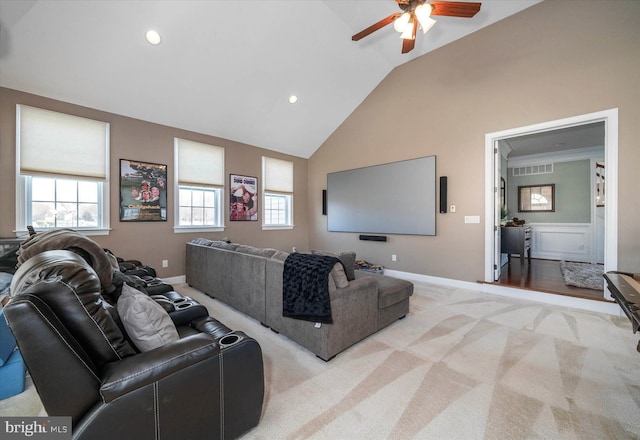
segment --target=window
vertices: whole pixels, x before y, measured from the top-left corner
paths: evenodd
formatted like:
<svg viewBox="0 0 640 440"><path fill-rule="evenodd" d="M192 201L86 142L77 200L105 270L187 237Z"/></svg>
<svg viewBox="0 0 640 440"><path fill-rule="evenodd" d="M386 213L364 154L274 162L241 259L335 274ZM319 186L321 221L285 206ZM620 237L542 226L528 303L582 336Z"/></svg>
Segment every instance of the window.
<svg viewBox="0 0 640 440"><path fill-rule="evenodd" d="M31 192L31 200L29 216L31 220L30 224L36 229L61 228L72 228L76 229L87 228L99 228L100 204L101 186L100 182L70 180L41 177L26 177L29 182L27 186Z"/></svg>
<svg viewBox="0 0 640 440"><path fill-rule="evenodd" d="M518 212L551 212L555 211L554 201L555 185L553 184L546 185L518 186Z"/></svg>
<svg viewBox="0 0 640 440"><path fill-rule="evenodd" d="M60 228L72 228L84 231L89 234L107 234L109 226L109 193L108 188L109 124L103 122L17 104L16 149L17 167L16 230L19 235L25 233L29 224L37 230Z"/></svg>
<svg viewBox="0 0 640 440"><path fill-rule="evenodd" d="M266 157L263 157L263 177L264 199L264 213L263 228L267 229L288 228L293 228L293 162Z"/></svg>
<svg viewBox="0 0 640 440"><path fill-rule="evenodd" d="M224 148L183 139L175 138L176 183L177 192L176 203L176 232L211 231L217 231L223 228L222 218L223 208L222 196L224 187Z"/></svg>
<svg viewBox="0 0 640 440"><path fill-rule="evenodd" d="M204 188L189 186L179 186L179 220L178 224L181 226L218 226L220 222L218 214L221 210L220 197L221 190L218 188Z"/></svg>

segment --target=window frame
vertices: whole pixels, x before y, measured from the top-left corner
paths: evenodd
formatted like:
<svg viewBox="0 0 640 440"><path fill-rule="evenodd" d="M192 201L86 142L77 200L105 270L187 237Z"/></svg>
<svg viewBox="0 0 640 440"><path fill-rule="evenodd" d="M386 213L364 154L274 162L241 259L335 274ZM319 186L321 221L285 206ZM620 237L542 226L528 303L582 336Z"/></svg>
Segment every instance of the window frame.
<svg viewBox="0 0 640 440"><path fill-rule="evenodd" d="M262 230L285 230L294 228L294 180L295 164L293 161L275 158L266 156L262 156L262 178L263 182L262 189ZM285 214L286 222L278 224L267 223L267 197L284 197L286 201ZM290 165L290 182L284 182L280 179L270 179L268 174L269 168L282 169L278 166L278 162L291 164ZM269 183L275 181L274 185ZM272 164L267 163L272 160Z"/></svg>
<svg viewBox="0 0 640 440"><path fill-rule="evenodd" d="M28 234L27 226L32 226L32 177L41 177L72 181L76 183L83 180L98 183L98 227L73 227L84 235L109 235L110 229L110 123L56 111L36 108L34 109L58 114L62 117L67 116L74 118L87 119L104 124L105 136L104 141L105 169L103 178L80 177L75 175L37 172L32 172L21 174L20 162L21 152L21 108L31 108L17 103L16 108L16 143L15 148L16 156L15 161L16 195L15 204L16 208L15 215L15 228L14 233L19 237ZM39 228L35 231L45 231L61 229L61 227Z"/></svg>
<svg viewBox="0 0 640 440"><path fill-rule="evenodd" d="M224 189L217 186L191 185L183 185L177 184L176 189L176 214L174 232L178 233L199 232L215 232L224 230L223 214L224 212ZM214 217L216 217L216 225L194 225L193 223L189 225L180 225L180 208L187 206L180 203L180 191L185 189L196 190L210 191L214 192L214 196L215 202L219 208L214 213ZM193 210L194 206L192 201L189 207Z"/></svg>
<svg viewBox="0 0 640 440"><path fill-rule="evenodd" d="M293 222L293 193L281 193L270 191L265 191L263 194L263 220L262 229L292 229L294 225ZM285 197L285 223L266 223L267 217L267 197Z"/></svg>
<svg viewBox="0 0 640 440"><path fill-rule="evenodd" d="M221 150L222 156L222 167L221 172L224 177L225 159L225 148L214 145L198 142L183 138L174 137L174 183L173 187L175 196L174 201L174 233L191 233L220 232L225 230L225 209L224 194L225 190L224 183L220 185L194 182L188 182L180 183L180 162L179 157L180 141L184 141L188 145L200 144L203 146L210 146ZM180 190L188 188L195 189L200 188L204 190L212 190L216 191L216 200L218 203L218 209L214 216L216 219L217 224L213 225L180 225Z"/></svg>

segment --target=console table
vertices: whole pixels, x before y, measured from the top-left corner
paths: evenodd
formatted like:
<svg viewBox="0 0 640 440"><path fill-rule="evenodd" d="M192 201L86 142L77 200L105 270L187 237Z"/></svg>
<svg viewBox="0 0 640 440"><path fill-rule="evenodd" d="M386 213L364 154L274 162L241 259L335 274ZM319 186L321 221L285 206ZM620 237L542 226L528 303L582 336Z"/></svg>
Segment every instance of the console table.
<svg viewBox="0 0 640 440"><path fill-rule="evenodd" d="M640 274L635 274L615 271L611 271L604 274L607 285L613 297L627 316L631 323L633 333L636 333L640 328ZM640 340L637 346L637 351L640 352Z"/></svg>
<svg viewBox="0 0 640 440"><path fill-rule="evenodd" d="M509 263L511 254L519 254L522 274L524 271L524 264L525 252L527 253L527 257L530 263L531 253L531 244L532 228L529 226L505 226L501 228L501 252L509 255Z"/></svg>

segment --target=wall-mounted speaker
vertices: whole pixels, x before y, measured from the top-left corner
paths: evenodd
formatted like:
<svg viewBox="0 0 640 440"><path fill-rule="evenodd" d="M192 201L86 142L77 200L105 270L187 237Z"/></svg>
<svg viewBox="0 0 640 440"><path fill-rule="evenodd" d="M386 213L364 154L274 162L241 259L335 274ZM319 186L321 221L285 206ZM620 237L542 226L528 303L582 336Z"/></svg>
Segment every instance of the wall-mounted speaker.
<svg viewBox="0 0 640 440"><path fill-rule="evenodd" d="M327 190L322 190L322 213L323 215L327 215Z"/></svg>
<svg viewBox="0 0 640 440"><path fill-rule="evenodd" d="M440 179L440 213L447 213L448 209L447 208L447 177L445 176L441 176Z"/></svg>

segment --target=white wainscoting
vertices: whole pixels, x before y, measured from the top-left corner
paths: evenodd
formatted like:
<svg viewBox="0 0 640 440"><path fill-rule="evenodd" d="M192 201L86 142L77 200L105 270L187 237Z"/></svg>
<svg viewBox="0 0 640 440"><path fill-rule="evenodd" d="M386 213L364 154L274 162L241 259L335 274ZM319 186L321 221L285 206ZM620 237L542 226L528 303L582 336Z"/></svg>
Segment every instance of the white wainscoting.
<svg viewBox="0 0 640 440"><path fill-rule="evenodd" d="M590 262L596 261L594 245L594 229L591 223L532 223L528 225L532 228L532 238L531 257L536 258Z"/></svg>

